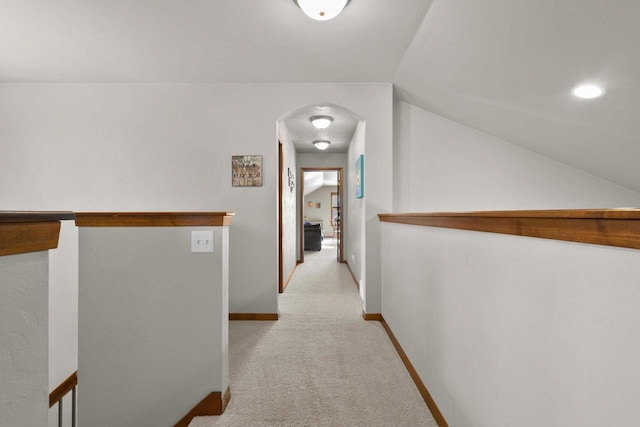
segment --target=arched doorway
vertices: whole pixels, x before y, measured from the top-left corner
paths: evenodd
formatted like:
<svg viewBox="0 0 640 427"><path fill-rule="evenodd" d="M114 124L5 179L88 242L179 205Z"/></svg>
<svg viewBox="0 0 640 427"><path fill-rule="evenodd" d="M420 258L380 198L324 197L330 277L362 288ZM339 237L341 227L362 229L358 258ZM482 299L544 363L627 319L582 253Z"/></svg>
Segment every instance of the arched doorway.
<svg viewBox="0 0 640 427"><path fill-rule="evenodd" d="M348 185L350 147L359 130L364 127L364 120L352 111L334 104L313 104L291 111L280 118L277 123L279 163L278 208L278 268L279 276L278 283L279 293L284 291L297 265L304 262L304 171L322 172L331 170L340 172L340 184L335 198L325 202L333 209L333 199L339 202L329 214L327 219L314 218L327 232L331 230L331 238L335 238L339 245L336 249L335 261L346 262L346 243L349 239L349 227L364 227L364 223L347 220L348 202L344 194ZM330 116L330 126L319 129L312 124L311 119L316 116ZM313 142L318 140L329 141L329 146L324 150L319 150ZM365 234L358 231L357 236Z"/></svg>

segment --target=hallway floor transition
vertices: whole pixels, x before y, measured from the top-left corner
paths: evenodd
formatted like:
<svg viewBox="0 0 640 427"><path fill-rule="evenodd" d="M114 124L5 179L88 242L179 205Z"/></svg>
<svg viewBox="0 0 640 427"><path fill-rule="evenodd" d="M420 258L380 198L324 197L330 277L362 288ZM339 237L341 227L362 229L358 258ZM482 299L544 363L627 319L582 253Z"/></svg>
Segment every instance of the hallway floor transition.
<svg viewBox="0 0 640 427"><path fill-rule="evenodd" d="M224 414L218 417L198 417L191 422L190 427L243 426L311 426L316 427L351 426L374 427L378 426L437 427L434 420L380 323L362 320L362 303L355 285L346 267L336 262L336 251L330 239L325 239L326 243L321 252L305 252L305 263L299 265L285 293L280 295L280 321L230 321L230 378L231 400Z"/></svg>

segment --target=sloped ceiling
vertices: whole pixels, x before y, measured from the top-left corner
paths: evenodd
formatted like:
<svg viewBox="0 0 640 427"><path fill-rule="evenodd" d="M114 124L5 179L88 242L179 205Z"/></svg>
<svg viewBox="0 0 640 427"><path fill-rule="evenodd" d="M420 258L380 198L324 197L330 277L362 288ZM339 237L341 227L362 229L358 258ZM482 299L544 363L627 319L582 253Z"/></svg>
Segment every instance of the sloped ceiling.
<svg viewBox="0 0 640 427"><path fill-rule="evenodd" d="M324 186L338 186L338 177L336 171L305 171L304 174L304 196L310 194Z"/></svg>
<svg viewBox="0 0 640 427"><path fill-rule="evenodd" d="M305 17L292 0L202 0L185 2L176 0L57 0L5 0L0 3L0 82L99 82L216 83L241 82L362 82L391 81L405 101L640 192L640 169L635 165L640 157L640 109L637 97L640 91L640 50L635 46L640 38L640 1L636 0L432 0L353 0L336 19L322 23ZM599 81L607 90L605 97L587 102L571 97L570 88L583 81Z"/></svg>
<svg viewBox="0 0 640 427"><path fill-rule="evenodd" d="M488 0L435 0L392 79L402 97L410 103L465 124L551 158L561 161L640 192L640 168L636 165L640 159L640 50L636 47L640 36L640 1L634 0L540 0L536 1ZM605 97L588 101L572 97L571 88L583 82L597 82L606 88Z"/></svg>

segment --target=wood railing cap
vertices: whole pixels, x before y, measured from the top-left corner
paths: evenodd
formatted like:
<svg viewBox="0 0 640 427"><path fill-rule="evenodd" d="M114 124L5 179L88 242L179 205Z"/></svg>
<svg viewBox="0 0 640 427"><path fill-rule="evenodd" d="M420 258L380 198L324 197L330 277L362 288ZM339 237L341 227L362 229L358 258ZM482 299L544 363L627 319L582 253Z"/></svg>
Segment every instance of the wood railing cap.
<svg viewBox="0 0 640 427"><path fill-rule="evenodd" d="M8 211L0 210L0 223L38 222L45 222L65 220L71 220L75 219L75 214L70 211Z"/></svg>
<svg viewBox="0 0 640 427"><path fill-rule="evenodd" d="M49 394L49 406L50 408L60 401L65 395L78 385L78 371L76 371L72 374L58 386Z"/></svg>
<svg viewBox="0 0 640 427"><path fill-rule="evenodd" d="M383 213L377 214L382 221L389 218L426 217L472 217L495 218L551 218L574 219L640 219L640 208L612 208L610 209L578 209L556 210L518 210L496 211L443 212L390 213Z"/></svg>
<svg viewBox="0 0 640 427"><path fill-rule="evenodd" d="M60 220L73 220L75 216L73 212L61 211L63 212L41 211L0 211L0 256L21 254L33 252L47 251L58 247L59 235L61 225Z"/></svg>
<svg viewBox="0 0 640 427"><path fill-rule="evenodd" d="M234 212L76 212L75 217L76 225L80 227L155 227L178 226L217 226L230 225Z"/></svg>
<svg viewBox="0 0 640 427"><path fill-rule="evenodd" d="M428 213L379 214L380 221L383 222L487 232L595 244L640 249L640 209L630 208L614 209L501 211Z"/></svg>

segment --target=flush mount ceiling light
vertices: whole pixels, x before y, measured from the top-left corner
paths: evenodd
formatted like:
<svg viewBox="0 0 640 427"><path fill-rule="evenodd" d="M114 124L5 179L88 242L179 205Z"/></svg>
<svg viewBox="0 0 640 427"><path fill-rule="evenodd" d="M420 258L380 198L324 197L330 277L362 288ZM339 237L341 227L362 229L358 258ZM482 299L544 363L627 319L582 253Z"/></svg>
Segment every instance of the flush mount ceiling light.
<svg viewBox="0 0 640 427"><path fill-rule="evenodd" d="M326 150L330 144L330 141L324 140L317 140L312 142L317 149L322 150Z"/></svg>
<svg viewBox="0 0 640 427"><path fill-rule="evenodd" d="M302 10L306 15L315 20L323 21L332 19L338 15L350 2L350 0L293 0Z"/></svg>
<svg viewBox="0 0 640 427"><path fill-rule="evenodd" d="M597 98L601 96L605 93L604 89L596 85L592 84L583 84L585 85L580 85L573 88L572 92L574 96L585 99L592 99Z"/></svg>
<svg viewBox="0 0 640 427"><path fill-rule="evenodd" d="M332 122L334 117L323 115L319 116L314 116L310 118L311 123L312 121L313 126L317 128L318 129L324 129L328 127Z"/></svg>

